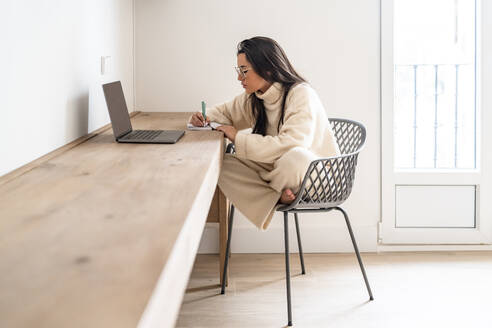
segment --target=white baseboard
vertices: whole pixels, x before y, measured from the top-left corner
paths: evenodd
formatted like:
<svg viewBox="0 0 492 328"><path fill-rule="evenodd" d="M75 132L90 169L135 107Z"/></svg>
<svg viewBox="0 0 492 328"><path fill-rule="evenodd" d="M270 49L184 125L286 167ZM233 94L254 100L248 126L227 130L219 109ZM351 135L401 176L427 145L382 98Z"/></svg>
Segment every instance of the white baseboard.
<svg viewBox="0 0 492 328"><path fill-rule="evenodd" d="M492 245L485 244L475 245L384 245L382 244L377 246L377 252L416 252L423 251L421 252L430 251L492 251Z"/></svg>
<svg viewBox="0 0 492 328"><path fill-rule="evenodd" d="M284 253L284 231L282 226L272 226L265 231L261 231L253 226L235 226L232 233L231 253ZM301 237L303 252L309 253L352 252L354 251L347 228L345 226L341 227L325 226L312 226L300 224ZM373 227L363 226L365 227L352 227L354 232L358 247L361 252L377 252L377 230L375 226ZM212 224L208 223L204 231L198 252L200 254L217 254L219 250L218 239L218 224ZM293 220L289 226L289 246L292 253L298 252L297 237Z"/></svg>
<svg viewBox="0 0 492 328"><path fill-rule="evenodd" d="M284 253L283 226L273 226L263 232L252 226L238 226L233 229L232 248L232 253ZM464 245L402 245L376 244L376 227L353 227L358 247L361 252L403 252L448 251L492 251L492 245L488 244ZM347 229L343 227L300 226L303 252L310 253L354 252ZM198 254L218 254L219 247L218 240L218 224L208 223L203 233ZM289 228L289 245L292 253L298 252L294 223Z"/></svg>

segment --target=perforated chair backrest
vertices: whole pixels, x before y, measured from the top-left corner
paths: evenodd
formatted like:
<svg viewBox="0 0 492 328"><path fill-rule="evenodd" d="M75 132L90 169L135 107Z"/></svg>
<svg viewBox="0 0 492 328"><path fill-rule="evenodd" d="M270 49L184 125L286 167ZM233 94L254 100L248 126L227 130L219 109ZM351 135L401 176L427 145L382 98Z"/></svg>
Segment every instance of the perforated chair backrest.
<svg viewBox="0 0 492 328"><path fill-rule="evenodd" d="M341 153L339 156L319 159L311 162L302 183L296 198L292 204L281 207L277 210L284 211L292 209L311 208L327 208L337 206L344 202L350 195L354 181L358 155L364 145L366 137L366 129L361 123L346 119L330 118L330 122Z"/></svg>
<svg viewBox="0 0 492 328"><path fill-rule="evenodd" d="M360 151L364 145L366 136L366 129L362 124L358 122L345 119L331 118L329 120L331 124L335 137L341 153L341 155L354 153Z"/></svg>

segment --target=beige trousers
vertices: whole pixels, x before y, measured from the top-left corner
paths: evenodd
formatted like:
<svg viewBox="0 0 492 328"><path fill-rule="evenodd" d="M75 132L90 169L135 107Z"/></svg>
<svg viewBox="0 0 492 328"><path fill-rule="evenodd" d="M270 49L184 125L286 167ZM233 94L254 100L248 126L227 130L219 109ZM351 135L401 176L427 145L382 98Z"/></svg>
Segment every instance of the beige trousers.
<svg viewBox="0 0 492 328"><path fill-rule="evenodd" d="M317 158L313 153L306 149L297 147L290 150L283 155L273 164L257 162L239 158L234 155L229 154L225 154L222 169L219 178L218 184L223 193L238 210L242 213L254 224L260 229L265 230L270 223L283 189L290 188L295 194L297 192L311 161Z"/></svg>

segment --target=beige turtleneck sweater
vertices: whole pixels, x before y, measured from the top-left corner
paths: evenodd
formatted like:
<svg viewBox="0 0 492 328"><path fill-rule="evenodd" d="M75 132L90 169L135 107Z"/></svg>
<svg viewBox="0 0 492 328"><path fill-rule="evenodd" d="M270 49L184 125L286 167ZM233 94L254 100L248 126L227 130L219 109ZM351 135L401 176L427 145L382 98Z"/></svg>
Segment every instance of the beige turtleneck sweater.
<svg viewBox="0 0 492 328"><path fill-rule="evenodd" d="M256 96L263 100L268 120L266 135L240 133L236 134L235 147L237 157L264 163L273 163L286 152L295 147L301 147L309 150L319 157L326 157L338 155L339 151L324 108L316 92L306 83L302 83L295 86L290 90L286 100L284 122L280 127L280 131L276 131L280 117L283 86L276 81L265 93L256 92ZM207 109L207 116L212 121L233 126L238 130L253 128L255 123L247 93L245 92L229 102Z"/></svg>

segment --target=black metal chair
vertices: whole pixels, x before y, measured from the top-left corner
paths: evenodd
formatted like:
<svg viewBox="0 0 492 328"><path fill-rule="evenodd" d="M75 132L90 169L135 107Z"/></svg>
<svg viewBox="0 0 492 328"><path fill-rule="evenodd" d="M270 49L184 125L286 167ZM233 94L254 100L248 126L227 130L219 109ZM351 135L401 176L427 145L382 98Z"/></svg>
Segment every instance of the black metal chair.
<svg viewBox="0 0 492 328"><path fill-rule="evenodd" d="M366 131L364 126L357 122L345 119L331 118L330 122L342 155L326 158L322 158L311 162L295 200L291 204L280 207L276 210L284 213L284 230L285 252L286 278L288 318L288 326L292 326L291 296L288 227L288 213L294 213L302 274L305 274L305 269L298 220L298 213L307 212L328 212L336 209L343 214L371 301L373 296L347 214L340 206L350 195L354 181L358 155L364 145L366 137ZM225 277L229 260L234 210L235 206L231 205L229 218L228 235L223 275ZM222 281L221 294L225 294L225 279ZM234 148L231 143L227 148L227 152L232 152Z"/></svg>

